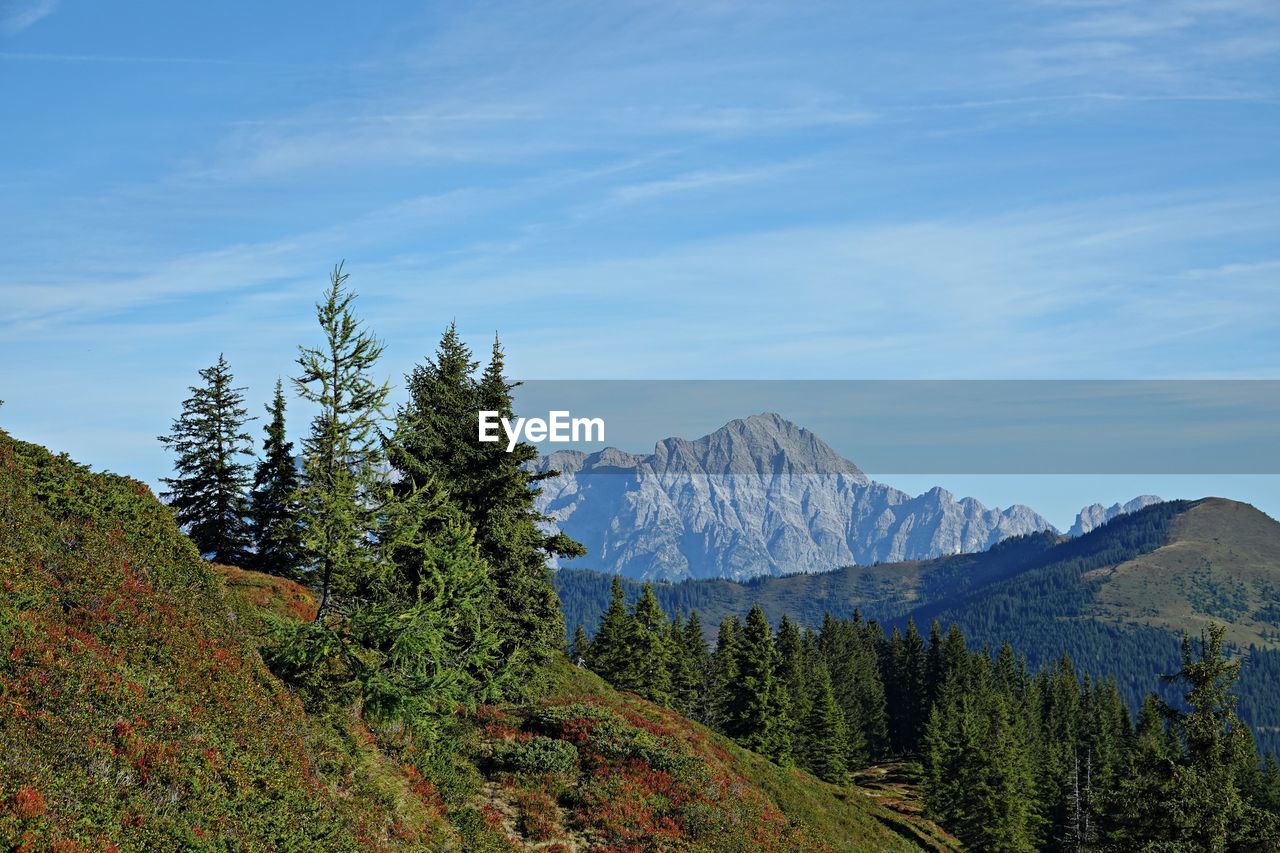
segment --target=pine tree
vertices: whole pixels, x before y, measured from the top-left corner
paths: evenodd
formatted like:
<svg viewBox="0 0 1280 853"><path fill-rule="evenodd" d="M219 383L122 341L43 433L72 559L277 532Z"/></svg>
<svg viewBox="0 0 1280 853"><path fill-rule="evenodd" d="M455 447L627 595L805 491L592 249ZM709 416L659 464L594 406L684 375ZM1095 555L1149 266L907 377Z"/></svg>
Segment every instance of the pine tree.
<svg viewBox="0 0 1280 853"><path fill-rule="evenodd" d="M634 624L625 604L625 594L621 579L615 575L611 582L611 602L603 617L592 641L587 661L591 669L619 689L632 690L636 686L629 681L633 672L632 659L634 647Z"/></svg>
<svg viewBox="0 0 1280 853"><path fill-rule="evenodd" d="M632 611L632 649L631 660L632 674L629 680L640 695L658 704L667 705L672 703L671 674L674 652L670 644L668 620L656 598L651 584L645 582L641 594Z"/></svg>
<svg viewBox="0 0 1280 853"><path fill-rule="evenodd" d="M845 757L847 750L847 735L843 714L835 698L826 664L817 659L810 675L805 713L800 729L803 733L800 761L805 768L824 781L842 784L847 776Z"/></svg>
<svg viewBox="0 0 1280 853"><path fill-rule="evenodd" d="M304 478L301 493L302 513L305 529L304 545L316 562L320 598L316 621L354 592L371 559L369 544L378 526L373 505L379 499L384 480L377 468L382 458L377 430L389 390L386 383L379 384L368 375L383 352L382 344L358 322L350 307L356 295L344 289L348 277L338 265L331 274L330 285L315 312L325 340L321 347L299 347L300 375L293 380L302 398L320 407L304 445Z"/></svg>
<svg viewBox="0 0 1280 853"><path fill-rule="evenodd" d="M739 679L739 646L743 629L737 616L730 616L722 620L718 630L716 648L711 657L711 680L709 726L732 737L731 728L734 724L735 703L737 699L736 691Z"/></svg>
<svg viewBox="0 0 1280 853"><path fill-rule="evenodd" d="M751 610L737 645L737 680L730 690L732 698L726 729L728 734L744 746L760 753L781 764L790 761L790 724L785 687L776 676L776 661L771 628L762 609L757 604Z"/></svg>
<svg viewBox="0 0 1280 853"><path fill-rule="evenodd" d="M249 561L250 539L247 518L247 492L251 465L241 457L252 457L251 438L243 429L249 419L244 405L243 387L235 387L229 366L221 354L214 366L198 371L204 384L190 387L191 397L184 401L181 415L173 421L171 433L158 439L177 455L174 466L177 477L162 479L170 490L161 494L174 511L176 520L185 530L201 553L220 563L243 566Z"/></svg>
<svg viewBox="0 0 1280 853"><path fill-rule="evenodd" d="M673 630L679 635L672 639L680 650L678 657L679 664L673 675L673 688L679 708L687 715L705 724L709 724L712 718L711 657L698 613L693 610L684 626L673 625Z"/></svg>
<svg viewBox="0 0 1280 853"><path fill-rule="evenodd" d="M570 645L570 652L571 658L574 663L585 665L586 662L590 655L590 642L583 626L580 623L576 625L572 641Z"/></svg>
<svg viewBox="0 0 1280 853"><path fill-rule="evenodd" d="M513 417L511 391L516 386L504 376L504 356L496 338L488 366L478 380L472 375L479 366L451 323L434 357L415 369L406 378L410 399L397 414L395 432L388 446L391 463L401 476L399 489L406 489L432 475L448 486L451 499L461 507L474 526L480 550L490 566L497 590L495 613L503 625L503 656L524 675L517 682L532 691L544 664L564 646L563 621L547 563L548 557L575 557L586 553L582 546L562 534L546 535L538 525L545 520L534 508L538 481L556 472L531 473L526 464L538 456L534 446L521 442L509 453L504 443L481 443L477 436L478 411L498 411L502 417Z"/></svg>
<svg viewBox="0 0 1280 853"><path fill-rule="evenodd" d="M277 380L274 397L267 409L270 419L265 429L266 437L263 447L263 457L257 466L249 511L254 549L253 566L258 570L297 580L301 580L307 564L303 543L303 531L298 500L299 480L293 452L293 444L286 439L285 420L286 405L281 381Z"/></svg>

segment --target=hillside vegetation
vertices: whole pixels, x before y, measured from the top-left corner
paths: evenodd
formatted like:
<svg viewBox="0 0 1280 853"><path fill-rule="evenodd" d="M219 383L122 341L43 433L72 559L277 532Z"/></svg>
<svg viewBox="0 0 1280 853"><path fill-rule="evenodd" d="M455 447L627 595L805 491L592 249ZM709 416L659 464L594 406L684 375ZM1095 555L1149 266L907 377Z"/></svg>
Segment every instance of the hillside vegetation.
<svg viewBox="0 0 1280 853"><path fill-rule="evenodd" d="M912 619L922 630L934 620L957 624L971 641L996 647L1008 641L1034 668L1051 663L1065 652L1081 668L1101 677L1113 677L1134 710L1159 676L1179 667L1179 637L1184 630L1195 637L1210 621L1227 625L1227 640L1245 659L1238 688L1241 716L1253 726L1264 752L1280 751L1280 605L1280 524L1248 505L1213 497L1197 501L1170 501L1123 515L1079 538L1062 539L1046 532L1007 540L987 551L921 562L849 567L825 574L784 576L740 583L718 580L654 585L654 593L668 614L699 612L708 635L725 616L744 614L757 603L775 624L785 614L802 625L817 627L827 613L846 619L856 611L891 628ZM560 572L557 578L568 625L593 625L609 602L609 577L590 572ZM629 600L639 598L641 584L624 580Z"/></svg>
<svg viewBox="0 0 1280 853"><path fill-rule="evenodd" d="M220 584L145 485L125 477L97 473L0 432L0 704L0 844L28 849L170 849L206 846L345 849L418 843L441 835L442 821L403 784L382 775L349 728L309 717L295 698L268 672L246 634L228 614Z"/></svg>
<svg viewBox="0 0 1280 853"><path fill-rule="evenodd" d="M550 691L534 701L459 709L444 734L448 748L434 750L372 732L351 709L310 713L267 669L257 651L273 619L313 617L316 603L310 591L293 581L203 562L162 504L138 481L90 470L0 432L0 703L0 845L30 850L257 849L525 849L889 850L952 849L955 841L908 809L892 810L862 788L825 784L797 770L783 769L673 713L611 688L587 672L558 659L545 673Z"/></svg>

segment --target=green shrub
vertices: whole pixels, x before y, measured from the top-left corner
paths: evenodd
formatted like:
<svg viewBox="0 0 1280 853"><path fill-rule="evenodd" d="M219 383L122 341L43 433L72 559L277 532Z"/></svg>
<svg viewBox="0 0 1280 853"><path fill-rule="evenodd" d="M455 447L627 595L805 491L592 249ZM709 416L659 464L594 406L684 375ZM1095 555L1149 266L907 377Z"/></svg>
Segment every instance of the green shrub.
<svg viewBox="0 0 1280 853"><path fill-rule="evenodd" d="M531 740L523 742L501 742L495 750L495 759L504 767L514 772L536 775L548 773L566 773L575 772L578 768L579 755L574 745L566 741L543 736L535 736Z"/></svg>

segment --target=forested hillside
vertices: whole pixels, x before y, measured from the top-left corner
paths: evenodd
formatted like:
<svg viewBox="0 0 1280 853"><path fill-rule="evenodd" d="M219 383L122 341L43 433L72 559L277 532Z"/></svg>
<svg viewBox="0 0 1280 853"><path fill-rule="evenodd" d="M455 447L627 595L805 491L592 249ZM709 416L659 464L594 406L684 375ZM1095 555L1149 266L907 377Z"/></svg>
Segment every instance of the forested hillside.
<svg viewBox="0 0 1280 853"><path fill-rule="evenodd" d="M1227 625L1226 643L1244 657L1239 688L1241 716L1252 725L1265 752L1280 751L1280 654L1274 640L1279 625L1273 597L1280 584L1280 524L1248 506L1218 499L1161 503L1118 518L1074 540L1039 534L1004 541L986 552L928 561L845 568L833 573L762 579L746 583L706 581L654 585L655 596L669 615L698 612L707 626L759 604L775 625L784 613L800 624L817 628L826 613L845 619L857 613L890 629L912 618L919 625L956 623L972 641L996 647L1008 641L1036 668L1053 662L1063 653L1097 677L1115 678L1124 698L1135 710L1158 676L1178 669L1180 631L1198 632L1212 620ZM607 605L609 578L593 573L559 571L556 580L570 625L592 626ZM640 585L623 581L629 601L639 596Z"/></svg>
<svg viewBox="0 0 1280 853"><path fill-rule="evenodd" d="M826 617L817 632L783 617L775 632L759 605L744 620L729 615L720 623L713 652L708 650L699 615L668 621L649 584L629 609L621 581L613 579L610 603L593 638L575 630L574 655L615 684L698 719L780 764L796 764L833 783L884 773L876 764L896 759L899 777L917 776L926 811L975 850L1265 850L1280 846L1280 770L1273 755L1260 759L1248 727L1236 715L1233 691L1241 663L1226 656L1223 625L1210 625L1195 643L1184 639L1168 680L1174 703L1148 692L1135 719L1115 682L1079 669L1067 654L1034 671L1010 645L974 650L958 626L932 623L927 643L910 620L887 636L877 622Z"/></svg>

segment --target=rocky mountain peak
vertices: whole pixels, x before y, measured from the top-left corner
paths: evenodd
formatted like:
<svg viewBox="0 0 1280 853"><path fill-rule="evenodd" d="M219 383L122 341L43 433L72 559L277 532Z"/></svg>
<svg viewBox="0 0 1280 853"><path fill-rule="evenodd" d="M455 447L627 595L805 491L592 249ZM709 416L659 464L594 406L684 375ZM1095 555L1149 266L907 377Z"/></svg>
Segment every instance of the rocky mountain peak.
<svg viewBox="0 0 1280 853"><path fill-rule="evenodd" d="M973 498L958 499L941 487L916 497L874 481L811 431L769 412L731 421L700 439L669 438L659 442L650 456L632 455L612 448L591 454L555 453L536 464L563 472L543 482L537 507L560 528L587 546L588 556L572 564L646 579L735 578L830 570L846 565L929 558L953 553L980 551L1008 537L1053 528L1047 520L1024 507L989 509Z"/></svg>
<svg viewBox="0 0 1280 853"><path fill-rule="evenodd" d="M1067 535L1074 537L1083 535L1117 517L1159 503L1163 503L1163 499L1154 495L1141 495L1123 504L1116 503L1109 507L1096 503L1081 509Z"/></svg>

